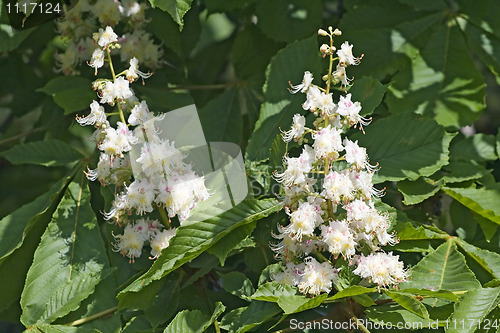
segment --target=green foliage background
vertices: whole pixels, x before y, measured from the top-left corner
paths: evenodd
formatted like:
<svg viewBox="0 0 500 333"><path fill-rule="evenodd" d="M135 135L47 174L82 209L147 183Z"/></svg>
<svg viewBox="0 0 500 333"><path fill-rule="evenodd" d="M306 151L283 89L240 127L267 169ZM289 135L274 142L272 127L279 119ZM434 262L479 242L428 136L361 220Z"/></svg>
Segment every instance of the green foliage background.
<svg viewBox="0 0 500 333"><path fill-rule="evenodd" d="M92 69L82 66L82 77L63 77L54 71L53 52L59 48L53 22L15 33L9 26L3 4L0 8L0 287L0 329L30 327L37 332L204 332L289 331L289 320L311 321L326 318L341 322L355 316L378 322L422 323L424 328L440 319L440 332L499 332L500 309L500 133L500 20L500 2L493 0L380 0L376 1L282 0L153 0L147 14L153 18L148 28L165 48L166 64L141 86L132 87L154 112L166 112L195 102L208 141L230 141L242 146L253 195L229 212L180 228L168 249L154 263L144 258L131 265L111 248L113 226L104 222L101 213L113 194L84 178L81 171L96 160L95 148L86 139L91 133L74 122L75 114L85 114L94 95L91 89ZM342 29L340 40L354 44L354 54L364 53L363 63L347 72L356 79L349 91L363 106L363 114L374 118L366 133L354 132L349 136L367 148L371 161L381 164L375 182L388 193L379 204L391 213L400 243L385 250L398 252L412 268L412 279L395 290L382 292L358 285L358 281L348 274L340 275L341 292L308 299L289 287L278 285L268 277L278 267L269 248L270 232L286 217L275 197L276 185L270 175L281 163L284 147L276 138L280 129L289 127L294 113L302 113L303 96L288 94L288 81L299 83L306 69L319 77L325 69L318 50L317 28L330 26ZM472 124L475 131L462 130Z"/></svg>

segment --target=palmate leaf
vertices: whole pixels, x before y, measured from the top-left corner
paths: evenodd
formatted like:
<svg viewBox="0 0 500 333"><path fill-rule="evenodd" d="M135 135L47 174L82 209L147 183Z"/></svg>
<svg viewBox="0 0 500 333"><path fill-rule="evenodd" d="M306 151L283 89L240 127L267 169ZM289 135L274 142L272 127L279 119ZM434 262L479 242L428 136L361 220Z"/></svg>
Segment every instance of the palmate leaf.
<svg viewBox="0 0 500 333"><path fill-rule="evenodd" d="M479 189L475 188L457 188L445 187L444 191L449 195L476 213L500 225L500 205L497 204L500 202L500 183L496 183L493 185L484 187Z"/></svg>
<svg viewBox="0 0 500 333"><path fill-rule="evenodd" d="M279 297L277 303L283 311L285 315L299 312L304 311L315 308L319 306L328 298L328 294L324 293L319 295L312 298L309 298L302 295L283 295Z"/></svg>
<svg viewBox="0 0 500 333"><path fill-rule="evenodd" d="M430 253L412 268L411 277L411 281L403 282L398 286L403 289L407 288L426 289L435 291L444 290L456 292L460 293L464 293L469 290L480 288L481 285L472 272L467 266L463 255L457 251L456 245L452 238L440 246L434 251Z"/></svg>
<svg viewBox="0 0 500 333"><path fill-rule="evenodd" d="M500 304L500 287L494 288L484 288L472 290L463 296L460 301L456 303L455 310L450 319L450 327L446 333L465 332L463 331L473 332L480 327L485 327L481 323L486 316Z"/></svg>
<svg viewBox="0 0 500 333"><path fill-rule="evenodd" d="M218 273L222 280L222 287L228 292L236 296L241 298L246 299L253 294L254 294L255 290L251 282L242 272L235 271L225 274Z"/></svg>
<svg viewBox="0 0 500 333"><path fill-rule="evenodd" d="M456 241L459 246L466 252L466 255L471 257L475 261L483 268L491 274L494 279L500 279L500 254L483 249L479 248L468 243L461 239L457 239Z"/></svg>
<svg viewBox="0 0 500 333"><path fill-rule="evenodd" d="M87 109L91 103L96 97L95 93L92 89L92 82L86 78L73 76L60 76L49 81L44 87L37 89L37 91L42 92L52 97L57 105L64 109L64 113L67 114Z"/></svg>
<svg viewBox="0 0 500 333"><path fill-rule="evenodd" d="M333 296L327 299L327 302L336 301L344 298L351 297L368 294L374 292L378 289L374 288L369 288L361 286L355 285L352 286L348 287L338 292Z"/></svg>
<svg viewBox="0 0 500 333"><path fill-rule="evenodd" d="M255 116L259 107L259 102L257 99L256 87L250 83L246 83L228 89L220 95L208 102L204 107L199 110L199 115L207 141L230 142L242 145L244 137L249 135L244 132L243 119L243 115L246 114Z"/></svg>
<svg viewBox="0 0 500 333"><path fill-rule="evenodd" d="M64 142L58 140L50 139L48 140L32 142L17 145L10 149L0 154L5 157L8 161L15 165L22 164L33 164L47 166L61 166L75 161L83 157L83 155L72 147Z"/></svg>
<svg viewBox="0 0 500 333"><path fill-rule="evenodd" d="M211 315L205 314L199 310L185 310L178 313L172 321L166 328L162 333L177 333L181 332L186 333L201 333L205 331L217 318L225 309L224 305L218 301L215 306L215 310Z"/></svg>
<svg viewBox="0 0 500 333"><path fill-rule="evenodd" d="M183 18L187 11L191 8L192 0L150 0L152 7L158 7L163 10L169 13L173 19L179 26L179 30L182 30L184 26L184 22Z"/></svg>
<svg viewBox="0 0 500 333"><path fill-rule="evenodd" d="M480 73L473 64L473 60L468 53L468 48L458 27L451 24L441 24L436 26L428 42L417 57L412 62L412 67L400 72L394 78L396 83L392 86L386 100L390 111L397 112L412 111L430 117L434 117L438 123L444 126L452 126L456 128L469 124L479 117L480 113L485 107L484 98L485 94L484 87L484 81ZM407 70L411 70L412 76L409 82Z"/></svg>
<svg viewBox="0 0 500 333"><path fill-rule="evenodd" d="M269 320L283 311L280 308L277 304L273 303L258 301L254 301L247 307L239 308L232 311L225 315L221 322L221 328L228 330L229 332L240 333L246 332L256 327Z"/></svg>
<svg viewBox="0 0 500 333"><path fill-rule="evenodd" d="M403 194L404 198L403 203L406 205L413 205L419 203L432 196L439 191L442 184L442 182L435 182L423 177L421 177L414 181L405 180L398 182L398 190Z"/></svg>
<svg viewBox="0 0 500 333"><path fill-rule="evenodd" d="M129 303L131 298L141 298L140 292L144 287L168 274L185 263L193 259L216 243L223 237L232 231L241 226L262 218L281 209L282 206L274 200L259 200L249 199L243 201L232 209L224 213L220 208L212 207L207 211L198 210L196 218L202 221L182 226L178 228L176 236L172 239L169 246L146 273L133 282L118 295L120 304Z"/></svg>
<svg viewBox="0 0 500 333"><path fill-rule="evenodd" d="M97 221L90 205L90 193L86 184L86 179L81 175L79 183L74 182L70 184L53 217L47 228L35 253L34 259L26 278L25 287L21 296L21 306L23 310L21 321L25 326L30 326L36 323L50 323L57 319L78 308L79 304L93 292L95 287L101 279L101 274L107 263L104 246Z"/></svg>
<svg viewBox="0 0 500 333"><path fill-rule="evenodd" d="M463 0L459 6L443 1L427 1L422 6L422 2L381 0L376 2L368 2L357 0L345 1L347 12L342 18L340 25L346 39L355 45L362 45L362 50L366 55L362 65L355 68L356 74L374 76L379 79L391 77L392 83L385 100L390 113L414 112L435 118L440 124L457 128L469 124L478 118L485 106L485 84L480 72L476 69L469 44L469 39L457 22L465 21L470 27L469 20L479 18L474 25L489 28L493 32L492 25L495 20L491 16L492 9L486 9L488 1L478 5ZM490 68L498 58L499 45L496 40L489 35L485 38L476 34L475 39L481 39L480 46L471 49L489 49L478 52L481 58L487 60ZM489 58L481 57L485 52ZM467 7L463 12L461 6ZM468 14L473 11L474 17ZM489 14L489 20L484 19ZM454 15L447 15L453 11Z"/></svg>
<svg viewBox="0 0 500 333"><path fill-rule="evenodd" d="M448 148L453 135L445 132L444 128L438 125L435 121L410 114L401 114L387 117L376 121L367 128L365 136L360 132L353 135L350 140L358 140L360 146L365 147L372 163L380 163L380 169L374 177L374 183L390 180L401 180L406 179L415 180L422 176L430 176L448 163Z"/></svg>
<svg viewBox="0 0 500 333"><path fill-rule="evenodd" d="M315 33L321 24L321 19L322 3L318 0L303 1L299 0L276 0L272 1L259 1L257 5L257 10L256 14L258 18L257 25L265 34L274 39L279 41L290 42L299 39L305 38Z"/></svg>
<svg viewBox="0 0 500 333"><path fill-rule="evenodd" d="M269 157L269 148L271 147L273 140L279 132L279 127L285 129L289 127L292 122L292 118L295 113L303 114L305 112L300 105L305 101L305 96L300 93L293 95L288 90L290 82L297 84L301 82L305 71L309 71L312 73L320 73L321 69L320 58L318 54L317 36L313 36L304 40L293 42L277 53L272 59L267 69L267 77L264 89L264 102L261 107L260 114L246 151L245 159L255 161L262 160Z"/></svg>
<svg viewBox="0 0 500 333"><path fill-rule="evenodd" d="M410 294L406 294L401 292L395 291L385 291L385 294L404 308L409 311L425 319L429 319L429 314L425 306L419 301Z"/></svg>

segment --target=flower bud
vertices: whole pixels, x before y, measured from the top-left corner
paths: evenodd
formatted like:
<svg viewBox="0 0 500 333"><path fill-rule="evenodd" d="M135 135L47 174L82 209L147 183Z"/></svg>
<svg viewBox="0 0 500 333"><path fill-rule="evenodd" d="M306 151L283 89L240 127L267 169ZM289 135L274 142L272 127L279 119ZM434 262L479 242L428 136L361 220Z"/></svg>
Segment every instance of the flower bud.
<svg viewBox="0 0 500 333"><path fill-rule="evenodd" d="M339 36L343 33L337 28L336 28L333 33L334 35Z"/></svg>
<svg viewBox="0 0 500 333"><path fill-rule="evenodd" d="M318 30L318 35L323 36L328 36L328 34L325 30L321 29Z"/></svg>
<svg viewBox="0 0 500 333"><path fill-rule="evenodd" d="M326 44L322 44L320 48L320 52L325 55L328 54L330 54L330 47Z"/></svg>

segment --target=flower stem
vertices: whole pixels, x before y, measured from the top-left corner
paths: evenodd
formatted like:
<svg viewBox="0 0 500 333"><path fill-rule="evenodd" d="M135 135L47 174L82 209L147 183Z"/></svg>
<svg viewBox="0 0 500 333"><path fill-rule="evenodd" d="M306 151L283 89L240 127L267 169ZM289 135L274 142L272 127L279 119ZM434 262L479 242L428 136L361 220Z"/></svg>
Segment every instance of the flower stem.
<svg viewBox="0 0 500 333"><path fill-rule="evenodd" d="M112 75L113 81L114 82L116 81L116 77L112 61L110 53L109 48L106 48L106 52L108 61L109 62L110 70ZM121 121L123 124L127 125L127 123L125 119L122 107L119 101L118 100L117 106L118 108Z"/></svg>
<svg viewBox="0 0 500 333"><path fill-rule="evenodd" d="M117 309L116 305L115 307L113 307L98 313L90 316L76 320L67 324L64 325L68 326L77 326L91 321L98 318L103 317L116 311Z"/></svg>
<svg viewBox="0 0 500 333"><path fill-rule="evenodd" d="M164 209L163 208L158 206L157 209L159 213L163 223L165 227L170 228L170 220L167 215Z"/></svg>

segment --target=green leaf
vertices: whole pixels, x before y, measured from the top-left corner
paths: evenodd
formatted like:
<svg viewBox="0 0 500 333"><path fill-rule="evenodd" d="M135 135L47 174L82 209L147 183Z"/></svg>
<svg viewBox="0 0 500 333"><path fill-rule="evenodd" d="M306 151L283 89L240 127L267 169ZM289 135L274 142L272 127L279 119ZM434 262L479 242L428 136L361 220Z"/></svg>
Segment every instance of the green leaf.
<svg viewBox="0 0 500 333"><path fill-rule="evenodd" d="M200 333L205 331L216 320L218 316L224 312L225 307L221 302L217 302L215 306L214 312L210 315L205 314L199 310L185 310L178 313L172 321L165 329L162 333L177 333L181 332L186 333Z"/></svg>
<svg viewBox="0 0 500 333"><path fill-rule="evenodd" d="M327 299L327 301L334 301L345 298L350 297L362 295L374 292L378 289L374 288L369 288L361 286L355 285L348 287L338 292L333 296Z"/></svg>
<svg viewBox="0 0 500 333"><path fill-rule="evenodd" d="M29 230L36 224L46 225L49 221L70 180L65 178L60 181L53 184L49 191L43 194L31 202L19 208L9 215L0 220L0 262L15 250L21 246Z"/></svg>
<svg viewBox="0 0 500 333"><path fill-rule="evenodd" d="M403 194L404 198L403 203L406 205L413 205L419 203L432 196L439 191L442 184L442 182L436 182L427 179L423 177L421 177L414 181L405 180L398 182L398 190Z"/></svg>
<svg viewBox="0 0 500 333"><path fill-rule="evenodd" d="M353 86L347 91L352 94L352 100L360 102L362 107L362 111L360 113L364 116L372 114L376 107L381 103L387 89L387 86L383 85L377 80L371 77L367 76L363 76L359 79L355 79Z"/></svg>
<svg viewBox="0 0 500 333"><path fill-rule="evenodd" d="M324 293L324 294L319 295L312 298L309 298L302 295L283 295L279 297L277 303L284 312L285 315L299 312L318 307L328 298L328 294Z"/></svg>
<svg viewBox="0 0 500 333"><path fill-rule="evenodd" d="M176 109L181 108L185 106L190 105L195 103L191 95L188 91L171 91L167 90L163 87L159 88L154 88L147 85L133 88L138 91L137 95L142 99L146 101L150 110L156 113L161 113Z"/></svg>
<svg viewBox="0 0 500 333"><path fill-rule="evenodd" d="M269 156L269 148L271 147L273 140L279 132L279 127L284 129L290 126L292 122L292 118L295 113L306 114L301 105L305 100L305 96L301 94L291 94L288 90L290 81L296 84L301 82L305 71L309 71L312 73L320 73L321 69L320 58L317 51L318 47L316 36L299 41L290 44L276 54L272 59L266 71L267 78L264 88L264 102L261 107L259 119L256 124L255 128L247 147L245 159L253 161L263 160Z"/></svg>
<svg viewBox="0 0 500 333"><path fill-rule="evenodd" d="M457 244L466 251L466 255L469 256L479 264L483 268L491 274L494 279L500 279L500 254L476 247L460 239L457 239Z"/></svg>
<svg viewBox="0 0 500 333"><path fill-rule="evenodd" d="M426 328L438 329L437 322L424 319L405 309L398 304L382 304L384 305L370 307L365 310L368 319L376 323L387 325L389 323L393 324L393 329L397 327L397 325L408 325L405 331L415 330ZM430 326L435 325L437 326Z"/></svg>
<svg viewBox="0 0 500 333"><path fill-rule="evenodd" d="M0 222L0 284L8 287L3 289L0 301L0 311L11 308L14 303L19 304L19 299L23 289L26 275L33 261L33 256L41 237L45 230L70 181L72 180L74 173L69 176L64 178L52 185L49 191L5 217ZM77 165L74 170L81 171L81 165ZM18 319L20 315L21 307L17 305L19 309Z"/></svg>
<svg viewBox="0 0 500 333"><path fill-rule="evenodd" d="M223 318L221 322L221 328L227 329L231 332L240 333L246 332L256 327L269 320L278 314L282 312L280 308L277 304L273 303L257 301L253 301L248 307L240 308L232 311Z"/></svg>
<svg viewBox="0 0 500 333"><path fill-rule="evenodd" d="M455 241L449 240L440 246L434 251L430 253L417 264L413 268L411 274L411 281L403 282L398 286L403 289L408 288L427 289L435 291L444 290L456 292L464 292L473 289L480 288L480 284L467 266L463 255L457 251Z"/></svg>
<svg viewBox="0 0 500 333"><path fill-rule="evenodd" d="M412 296L401 292L395 291L385 291L385 294L391 298L400 305L407 310L425 319L429 319L429 314L426 308L422 303Z"/></svg>
<svg viewBox="0 0 500 333"><path fill-rule="evenodd" d="M133 297L133 294L138 292L153 281L160 279L185 263L193 259L210 247L215 244L223 237L238 227L255 221L281 209L281 205L277 204L275 200L263 200L259 201L251 199L243 201L232 209L225 212L221 209L215 206L210 207L208 211L200 210L194 213L193 218L202 221L190 224L186 224L178 228L176 236L172 239L168 248L154 263L150 269L121 292L118 296L120 303L125 302L128 297Z"/></svg>
<svg viewBox="0 0 500 333"><path fill-rule="evenodd" d="M422 48L420 54L412 61L412 65L394 76L394 81L386 100L389 109L396 113L411 111L430 117L434 117L438 123L444 126L451 126L457 128L468 125L478 118L485 106L485 85L482 76L475 66L472 58L469 54L467 45L459 28L451 21L447 24L439 24L434 27L434 31L430 34L428 43Z"/></svg>
<svg viewBox="0 0 500 333"><path fill-rule="evenodd" d="M207 141L231 142L241 144L243 137L243 120L241 110L244 106L243 104L247 99L241 100L240 92L244 94L244 91L236 88L230 88L217 97L211 100L209 103L199 110L200 122L201 120Z"/></svg>
<svg viewBox="0 0 500 333"><path fill-rule="evenodd" d="M453 140L450 146L450 158L465 161L473 161L478 162L496 160L498 156L495 150L495 136L479 133L461 140L458 136L457 139Z"/></svg>
<svg viewBox="0 0 500 333"><path fill-rule="evenodd" d="M44 87L37 89L37 91L42 92L54 98L55 103L64 109L64 113L67 114L90 108L88 107L96 97L95 93L92 89L92 82L86 78L71 76L59 76L49 81Z"/></svg>
<svg viewBox="0 0 500 333"><path fill-rule="evenodd" d="M490 173L490 170L485 169L484 167L478 164L475 160L465 161L460 161L452 159L449 164L442 168L443 173L442 178L446 183L453 183L466 181L480 178Z"/></svg>
<svg viewBox="0 0 500 333"><path fill-rule="evenodd" d="M52 139L47 139L49 140L31 142L17 145L7 151L1 153L8 161L15 165L22 164L33 164L47 166L62 166L84 157L82 154L69 145L61 141Z"/></svg>
<svg viewBox="0 0 500 333"><path fill-rule="evenodd" d="M272 302L277 302L281 296L292 296L297 293L297 289L294 287L289 285L281 284L275 281L271 281L263 284L264 285L259 286L255 292L250 298L254 300Z"/></svg>
<svg viewBox="0 0 500 333"><path fill-rule="evenodd" d="M32 32L36 30L36 28L29 29L20 31L16 31L8 24L0 24L0 52L8 52L16 49Z"/></svg>
<svg viewBox="0 0 500 333"><path fill-rule="evenodd" d="M500 202L500 183L496 183L496 184L478 189L476 188L455 188L445 187L443 188L446 193L476 213L500 225L500 205L497 204Z"/></svg>
<svg viewBox="0 0 500 333"><path fill-rule="evenodd" d="M465 294L460 301L456 303L455 310L450 319L450 323L458 323L458 326L451 325L447 332L451 333L468 331L469 332L474 332L481 325L480 327L485 327L480 324L485 317L500 304L500 287L495 288L484 288L472 290ZM465 321L464 325L461 324Z"/></svg>
<svg viewBox="0 0 500 333"><path fill-rule="evenodd" d="M233 231L224 237L214 245L206 251L216 256L219 260L221 266L224 266L226 260L231 251L237 248L252 232L255 228L256 224L252 223L244 225L237 228Z"/></svg>
<svg viewBox="0 0 500 333"><path fill-rule="evenodd" d="M245 299L254 294L255 290L253 286L251 281L242 273L237 271L233 271L226 274L218 273L222 280L222 287L228 292L238 297Z"/></svg>
<svg viewBox="0 0 500 333"><path fill-rule="evenodd" d="M361 64L354 69L364 75L375 77L380 80L392 74L405 67L418 53L419 48L423 47L429 38L431 29L437 24L441 24L445 16L444 12L434 12L415 10L411 7L392 0L381 0L374 2L349 1L345 3L347 9L339 25L343 33L342 37L354 45L359 52L366 54Z"/></svg>
<svg viewBox="0 0 500 333"><path fill-rule="evenodd" d="M440 298L456 302L459 300L459 296L455 295L453 292L444 290L435 291L426 289L419 289L410 288L406 289L403 289L397 290L397 292L407 294L429 298Z"/></svg>
<svg viewBox="0 0 500 333"><path fill-rule="evenodd" d="M472 215L471 211L466 207L461 204L453 199L449 207L449 219L454 227L457 234L460 237L467 240L472 239L476 233L477 228L478 224Z"/></svg>
<svg viewBox="0 0 500 333"><path fill-rule="evenodd" d="M387 117L376 121L366 129L366 136L359 132L352 136L352 140L358 140L360 145L366 148L372 164L379 162L380 168L374 178L374 183L390 180L401 180L406 179L415 180L422 176L427 176L431 175L448 163L448 148L453 135L445 132L435 121L410 114L401 114Z"/></svg>
<svg viewBox="0 0 500 333"><path fill-rule="evenodd" d="M183 18L186 13L191 8L192 0L150 0L152 7L158 7L163 10L169 13L173 19L179 26L179 30L182 30L184 26L184 22Z"/></svg>
<svg viewBox="0 0 500 333"><path fill-rule="evenodd" d="M63 325L51 325L40 323L42 324L37 324L30 327L29 331L48 333L99 333L99 331L95 329L88 329L80 327L71 326Z"/></svg>
<svg viewBox="0 0 500 333"><path fill-rule="evenodd" d="M392 247L387 247L387 249L394 249L405 252L429 252L434 250L429 240L442 240L447 239L448 235L436 228L436 230L424 225L422 226L414 227L411 222L403 222L405 223L398 222L394 229L400 241L399 243Z"/></svg>
<svg viewBox="0 0 500 333"><path fill-rule="evenodd" d="M275 55L279 48L283 46L282 43L278 43L270 39L254 25L248 25L241 29L237 34L232 47L232 60L235 72L238 78L245 79L254 78L260 82L264 80L265 70L270 61L271 57Z"/></svg>
<svg viewBox="0 0 500 333"><path fill-rule="evenodd" d="M74 182L70 184L43 236L34 256L33 264L27 274L25 287L21 296L21 306L23 310L21 321L26 327L38 322L50 323L72 311L76 310L81 301L88 297L94 290L101 278L102 271L107 261L105 250L95 215L90 205L90 195L85 179L82 175L80 184Z"/></svg>
<svg viewBox="0 0 500 333"><path fill-rule="evenodd" d="M321 25L322 2L318 0L303 1L299 0L275 0L273 1L259 1L257 5L257 25L265 34L274 39L279 41L290 42L296 40L305 38L315 33Z"/></svg>

